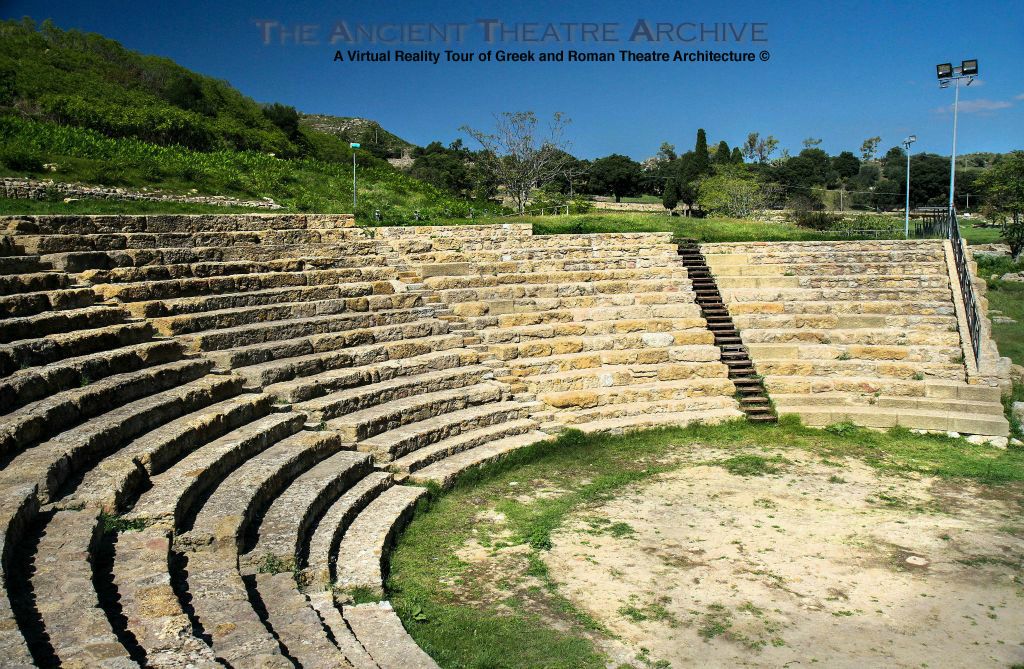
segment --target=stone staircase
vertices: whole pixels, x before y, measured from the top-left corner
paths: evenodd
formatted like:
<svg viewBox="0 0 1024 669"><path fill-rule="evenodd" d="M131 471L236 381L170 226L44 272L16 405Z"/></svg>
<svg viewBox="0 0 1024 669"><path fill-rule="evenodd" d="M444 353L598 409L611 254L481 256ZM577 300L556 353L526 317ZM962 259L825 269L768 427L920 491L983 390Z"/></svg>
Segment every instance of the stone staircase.
<svg viewBox="0 0 1024 669"><path fill-rule="evenodd" d="M681 240L678 246L678 253L692 280L697 303L710 331L714 336L714 341L721 351L721 358L728 367L730 379L736 387L739 398L740 408L751 422L776 423L777 418L769 400L762 381L757 375L747 351L723 301L714 278L696 242L692 240Z"/></svg>

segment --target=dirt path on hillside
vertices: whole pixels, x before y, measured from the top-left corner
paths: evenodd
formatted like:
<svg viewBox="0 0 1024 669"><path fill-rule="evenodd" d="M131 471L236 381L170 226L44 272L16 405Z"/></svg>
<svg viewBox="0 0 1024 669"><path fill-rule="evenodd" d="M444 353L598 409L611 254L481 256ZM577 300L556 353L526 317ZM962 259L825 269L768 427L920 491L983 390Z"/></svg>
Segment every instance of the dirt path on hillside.
<svg viewBox="0 0 1024 669"><path fill-rule="evenodd" d="M858 461L824 462L809 453L787 451L777 474L744 477L712 465L688 466L618 495L613 502L579 512L554 537L554 548L543 557L562 593L618 636L603 647L616 661L643 667L979 667L1007 667L1024 662L1024 497L1021 486L991 488L938 479L882 474ZM737 455L706 449L685 455L694 463L716 461Z"/></svg>

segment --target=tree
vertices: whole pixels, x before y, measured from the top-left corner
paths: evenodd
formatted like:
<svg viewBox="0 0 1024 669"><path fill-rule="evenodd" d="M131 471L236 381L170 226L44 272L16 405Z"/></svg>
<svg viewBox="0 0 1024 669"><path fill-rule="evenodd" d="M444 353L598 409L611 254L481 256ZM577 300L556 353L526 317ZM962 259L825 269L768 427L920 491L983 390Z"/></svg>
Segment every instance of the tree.
<svg viewBox="0 0 1024 669"><path fill-rule="evenodd" d="M877 153L879 143L881 142L881 137L877 136L865 139L860 148L862 155L863 161L873 161Z"/></svg>
<svg viewBox="0 0 1024 669"><path fill-rule="evenodd" d="M726 141L722 139L719 143L714 154L714 163L719 165L732 163L732 158L730 149Z"/></svg>
<svg viewBox="0 0 1024 669"><path fill-rule="evenodd" d="M859 173L860 167L860 161L851 151L844 151L831 159L831 167L840 179L850 179L854 177Z"/></svg>
<svg viewBox="0 0 1024 669"><path fill-rule="evenodd" d="M656 159L660 162L676 160L677 156L674 145L666 141L662 143L656 156Z"/></svg>
<svg viewBox="0 0 1024 669"><path fill-rule="evenodd" d="M803 140L802 143L805 149L817 148L821 145L823 140L819 138L808 137Z"/></svg>
<svg viewBox="0 0 1024 669"><path fill-rule="evenodd" d="M299 129L299 117L295 108L277 103L274 103L263 107L263 113L272 123L283 131L288 137L293 139L297 136Z"/></svg>
<svg viewBox="0 0 1024 669"><path fill-rule="evenodd" d="M458 195L462 195L472 187L472 183L469 172L464 163L458 156L456 152L450 152L442 150L422 154L415 159L409 173L413 177Z"/></svg>
<svg viewBox="0 0 1024 669"><path fill-rule="evenodd" d="M743 146L742 152L743 156L751 160L757 160L758 163L763 163L769 159L772 154L776 151L779 143L777 139L770 135L764 138L760 137L758 132L749 133L746 141Z"/></svg>
<svg viewBox="0 0 1024 669"><path fill-rule="evenodd" d="M1011 252L1015 258L1024 250L1024 151L1018 149L1003 157L1001 161L978 177L976 182L984 194L986 212L995 217L1009 217L1004 226L1003 237L1011 247Z"/></svg>
<svg viewBox="0 0 1024 669"><path fill-rule="evenodd" d="M711 164L705 130L701 127L697 132L694 154L695 166L699 175L709 174L711 171Z"/></svg>
<svg viewBox="0 0 1024 669"><path fill-rule="evenodd" d="M641 177L641 165L627 156L617 154L613 154L594 161L590 171L593 189L614 195L616 202L621 202L621 197L636 194Z"/></svg>
<svg viewBox="0 0 1024 669"><path fill-rule="evenodd" d="M665 186L662 199L663 206L670 211L674 210L678 204L679 200L679 186L675 179L670 179Z"/></svg>
<svg viewBox="0 0 1024 669"><path fill-rule="evenodd" d="M701 209L716 214L741 218L748 217L765 207L765 195L760 183L741 168L730 166L716 166L714 175L702 180L698 187L697 201Z"/></svg>
<svg viewBox="0 0 1024 669"><path fill-rule="evenodd" d="M545 133L538 126L538 117L532 112L504 112L495 116L495 127L493 133L464 126L460 128L481 145L482 149L478 162L480 168L490 174L496 183L504 186L520 214L524 212L532 189L546 184L561 176L563 168L562 155L567 145L562 135L570 119L560 112L555 113Z"/></svg>
<svg viewBox="0 0 1024 669"><path fill-rule="evenodd" d="M732 164L737 164L735 165L743 164L743 154L739 146L732 149L731 160Z"/></svg>

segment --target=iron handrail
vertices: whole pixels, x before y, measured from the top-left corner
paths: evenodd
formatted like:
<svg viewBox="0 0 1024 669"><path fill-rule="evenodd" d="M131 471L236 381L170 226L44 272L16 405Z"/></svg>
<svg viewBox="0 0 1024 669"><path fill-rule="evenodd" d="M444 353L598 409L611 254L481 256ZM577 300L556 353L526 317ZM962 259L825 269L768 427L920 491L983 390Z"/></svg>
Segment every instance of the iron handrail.
<svg viewBox="0 0 1024 669"><path fill-rule="evenodd" d="M953 251L953 256L965 310L971 344L976 363L980 363L981 333L981 318L962 238L954 211L950 210L945 218L948 226L948 237L951 243Z"/></svg>

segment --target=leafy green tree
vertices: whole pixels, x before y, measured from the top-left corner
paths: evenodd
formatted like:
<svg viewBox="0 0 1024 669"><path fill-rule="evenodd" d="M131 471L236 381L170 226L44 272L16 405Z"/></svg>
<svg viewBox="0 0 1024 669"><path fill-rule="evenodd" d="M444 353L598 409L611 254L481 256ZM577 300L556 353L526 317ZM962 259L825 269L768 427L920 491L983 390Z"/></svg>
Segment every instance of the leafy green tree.
<svg viewBox="0 0 1024 669"><path fill-rule="evenodd" d="M858 174L860 169L860 161L851 151L844 151L831 159L831 169L842 179L847 180L852 178Z"/></svg>
<svg viewBox="0 0 1024 669"><path fill-rule="evenodd" d="M996 218L1005 218L1003 237L1011 247L1012 254L1017 258L1024 249L1024 151L1016 150L1007 155L993 167L978 177L977 184L985 195L985 211Z"/></svg>
<svg viewBox="0 0 1024 669"><path fill-rule="evenodd" d="M817 148L821 145L823 140L820 138L809 137L804 139L802 143L805 149Z"/></svg>
<svg viewBox="0 0 1024 669"><path fill-rule="evenodd" d="M731 160L732 164L738 165L743 164L743 153L739 146L732 148Z"/></svg>
<svg viewBox="0 0 1024 669"><path fill-rule="evenodd" d="M874 160L874 159L877 154L878 146L881 141L881 137L876 136L865 139L861 146L862 159L867 162Z"/></svg>
<svg viewBox="0 0 1024 669"><path fill-rule="evenodd" d="M679 200L679 186L675 179L670 179L665 186L662 198L663 206L670 211L674 210L678 204Z"/></svg>
<svg viewBox="0 0 1024 669"><path fill-rule="evenodd" d="M739 218L749 217L765 207L765 194L759 181L741 168L730 166L715 166L714 175L701 180L698 187L697 202L701 209L710 213Z"/></svg>
<svg viewBox="0 0 1024 669"><path fill-rule="evenodd" d="M599 192L610 193L614 196L616 202L620 202L623 196L630 196L637 193L642 174L640 164L628 157L620 154L613 154L594 161L590 170L592 187Z"/></svg>
<svg viewBox="0 0 1024 669"><path fill-rule="evenodd" d="M674 161L677 157L676 151L674 145L666 141L660 145L656 158L659 161Z"/></svg>
<svg viewBox="0 0 1024 669"><path fill-rule="evenodd" d="M279 128L290 138L295 138L299 130L299 115L295 108L277 103L274 103L263 107L263 113L273 124Z"/></svg>
<svg viewBox="0 0 1024 669"><path fill-rule="evenodd" d="M714 164L719 165L728 164L732 162L732 157L730 149L726 141L722 140L718 145L714 155Z"/></svg>

